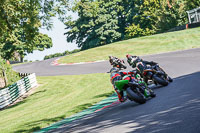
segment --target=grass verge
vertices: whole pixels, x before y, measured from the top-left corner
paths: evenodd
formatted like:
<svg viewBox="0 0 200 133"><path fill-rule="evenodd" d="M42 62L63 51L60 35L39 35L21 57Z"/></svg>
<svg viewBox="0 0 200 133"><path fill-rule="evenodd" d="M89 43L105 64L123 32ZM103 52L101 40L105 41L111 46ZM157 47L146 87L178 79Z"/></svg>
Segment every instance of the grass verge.
<svg viewBox="0 0 200 133"><path fill-rule="evenodd" d="M42 77L38 77L38 81L40 85L36 90L36 92L23 101L15 105L10 108L0 111L0 129L1 133L6 133L13 132L17 133L28 132L32 132L38 130L51 124L55 122L63 119L89 107L98 102L104 99L113 93L112 87L109 81L109 74L88 74L86 75L62 76Z"/></svg>
<svg viewBox="0 0 200 133"><path fill-rule="evenodd" d="M152 36L148 36L122 41L115 43L95 48L83 51L70 55L66 56L62 58L57 62L62 63L71 63L84 62L102 60L107 60L109 55L111 55L116 56L120 58L125 57L126 53L137 55L142 55L155 54L165 52L195 48L200 47L200 37L199 39L200 33L200 28L194 28L196 29L191 29L180 31L154 35Z"/></svg>

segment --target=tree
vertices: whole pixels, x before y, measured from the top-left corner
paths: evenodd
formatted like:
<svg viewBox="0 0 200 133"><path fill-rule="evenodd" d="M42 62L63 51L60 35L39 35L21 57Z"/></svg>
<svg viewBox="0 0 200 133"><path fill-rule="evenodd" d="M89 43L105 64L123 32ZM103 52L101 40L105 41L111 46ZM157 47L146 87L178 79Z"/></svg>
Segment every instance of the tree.
<svg viewBox="0 0 200 133"><path fill-rule="evenodd" d="M82 50L99 46L126 39L136 37L155 34L167 31L172 28L173 28L187 23L187 18L186 9L189 7L185 4L190 1L188 0L130 0L79 0L75 5L74 9L78 14L79 18L73 21L71 20L65 23L67 31L65 34L67 37L67 41L71 42L75 41ZM189 3L191 7L200 2Z"/></svg>
<svg viewBox="0 0 200 133"><path fill-rule="evenodd" d="M39 32L39 28L42 28L51 29L52 25L51 18L56 16L56 14L60 15L60 20L64 21L64 18L67 18L66 13L68 9L68 0L1 0L0 5L0 37L1 35L0 44L0 50L4 56L7 55L6 58L10 57L9 56L8 53L13 53L14 50L18 50L18 53L20 50L21 55L22 55L27 52L28 53L32 52L35 48L39 48L41 50L45 48L47 48L52 45L53 44L49 44L48 43L48 47L46 45L41 46L43 45L41 44L46 44L46 41L50 42L47 36L40 33ZM42 40L45 42L36 43L32 43L37 40ZM9 51L4 51L6 49ZM40 38L42 37L43 39Z"/></svg>
<svg viewBox="0 0 200 133"><path fill-rule="evenodd" d="M194 8L198 8L200 5L200 1L198 0L184 0L185 2L186 7L186 11L194 9Z"/></svg>
<svg viewBox="0 0 200 133"><path fill-rule="evenodd" d="M64 24L66 24L66 28L68 31L64 34L67 35L67 42L71 42L75 41L82 50L99 46L103 45L122 40L125 38L125 28L133 22L133 16L137 15L137 12L135 10L135 3L138 1L128 0L81 0L76 3L76 5L73 9L77 12L78 12L79 19L78 19L74 21L69 21Z"/></svg>
<svg viewBox="0 0 200 133"><path fill-rule="evenodd" d="M8 60L14 57L15 52L19 53L21 59L20 61L24 62L23 61L24 56L28 53L32 53L33 50L37 50L42 51L46 48L48 48L52 47L52 41L50 37L49 37L45 34L40 33L37 35L35 35L33 39L27 43L23 35L23 31L21 30L16 32L15 35L17 38L12 40L12 42L10 39L6 40L6 38L1 44L4 46L0 49L1 55L1 57Z"/></svg>
<svg viewBox="0 0 200 133"><path fill-rule="evenodd" d="M67 41L70 42L77 41L75 42L79 45L77 46L80 47L84 50L90 48L103 45L120 40L122 34L117 31L119 28L117 19L117 11L116 6L117 8L117 2L116 0L106 1L98 1L82 0L77 3L76 4L75 10L77 11L79 16L78 20L65 22L67 23L64 24L68 27L65 29L70 29L69 31L64 34L67 35Z"/></svg>
<svg viewBox="0 0 200 133"><path fill-rule="evenodd" d="M131 25L126 28L126 33L127 38L131 38L141 36L149 35L157 33L164 32L172 28L185 24L187 20L185 9L185 2L182 0L145 0L141 2L138 2L136 7L139 9L135 12L139 13L133 17L134 21Z"/></svg>

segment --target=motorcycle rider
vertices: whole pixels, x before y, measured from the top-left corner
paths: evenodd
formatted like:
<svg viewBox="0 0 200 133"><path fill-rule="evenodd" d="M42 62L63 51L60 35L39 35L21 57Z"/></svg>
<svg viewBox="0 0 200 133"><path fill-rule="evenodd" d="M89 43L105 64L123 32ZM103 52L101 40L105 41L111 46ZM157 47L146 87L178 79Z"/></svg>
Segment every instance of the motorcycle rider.
<svg viewBox="0 0 200 133"><path fill-rule="evenodd" d="M143 72L147 67L147 65L148 65L152 66L158 64L156 62L150 61L152 62L146 61L145 61L141 59L137 56L133 56L128 54L125 56L127 57L127 61L132 68L136 68L137 67L142 74Z"/></svg>
<svg viewBox="0 0 200 133"><path fill-rule="evenodd" d="M120 70L125 68L123 66L121 69L120 65L116 65L118 64L117 62L118 58L117 57L109 56L109 57L110 64L114 67L110 70L111 76L110 74L111 80L112 85L113 83L113 88L114 88L118 96L120 102L122 102L126 101L126 99L128 98L124 97L124 95L123 91L117 90L119 89L115 86L115 82L119 80L128 80L130 82L138 82L138 81L135 76L136 72L137 71L130 71L126 72L124 71L120 71ZM149 89L149 90L154 98L155 95L153 91ZM144 86L144 84L139 84L142 86ZM111 57L113 58L110 58ZM112 60L113 59L115 60Z"/></svg>
<svg viewBox="0 0 200 133"><path fill-rule="evenodd" d="M126 69L125 63L124 60L122 60L118 58L113 56L109 56L109 60L110 64L114 67Z"/></svg>
<svg viewBox="0 0 200 133"><path fill-rule="evenodd" d="M137 68L141 74L148 68L148 65L152 66L150 67L157 65L158 63L152 61L148 62L150 61L145 61L141 59L137 56L135 56L127 54L126 57L127 57L127 61L132 68ZM169 82L172 82L173 81L168 75L167 77ZM147 79L144 77L143 77L145 82L148 83L147 80L149 79Z"/></svg>
<svg viewBox="0 0 200 133"><path fill-rule="evenodd" d="M130 81L135 79L135 77L131 75L136 74L132 71L128 72L123 72L119 70L121 69L116 67L112 66L114 67L110 70L111 76L110 74L111 79L110 79L114 89L116 92L118 96L120 102L122 102L126 101L126 99L128 98L124 97L124 95L123 91L118 90L114 83L119 80L128 80ZM123 78L125 75L126 77L123 79Z"/></svg>

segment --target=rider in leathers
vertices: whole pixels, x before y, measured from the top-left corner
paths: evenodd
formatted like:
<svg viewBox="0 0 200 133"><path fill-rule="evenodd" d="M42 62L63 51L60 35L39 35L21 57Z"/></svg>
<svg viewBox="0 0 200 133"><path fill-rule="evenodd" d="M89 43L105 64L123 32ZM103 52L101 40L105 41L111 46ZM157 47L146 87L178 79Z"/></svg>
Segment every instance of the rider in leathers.
<svg viewBox="0 0 200 133"><path fill-rule="evenodd" d="M127 98L124 97L123 91L118 90L114 83L119 80L128 80L130 82L138 82L137 78L136 77L136 71L130 71L126 72L124 71L120 71L120 70L125 68L123 67L121 68L120 66L122 65L117 65L118 60L121 60L116 57L110 56L109 55L109 60L111 64L114 67L110 70L111 76L111 83L112 83L115 90L118 95L119 100L120 102L124 102ZM150 91L152 95L154 95L153 97L155 97L155 96L154 92L152 90L148 90ZM139 85L144 86L146 86L142 83L138 83ZM120 61L124 62L123 60ZM110 58L111 57L113 58ZM112 60L113 59L115 60Z"/></svg>
<svg viewBox="0 0 200 133"><path fill-rule="evenodd" d="M150 61L152 62L146 61L145 61L141 59L137 56L133 56L128 54L125 56L127 57L127 61L132 68L134 68L138 69L140 73L143 73L146 68L147 70L148 66L146 65L148 65L152 66L158 64L156 62Z"/></svg>
<svg viewBox="0 0 200 133"><path fill-rule="evenodd" d="M124 72L120 71L120 69L116 67L114 67L110 70L111 76L110 74L111 78L111 83L113 84L113 88L114 88L118 96L120 102L122 102L126 101L126 97L124 97L124 95L123 91L118 90L114 83L119 80L127 80L132 81L130 80L135 80L135 77L133 75L136 73L132 71L126 72ZM124 77L125 76L127 77Z"/></svg>

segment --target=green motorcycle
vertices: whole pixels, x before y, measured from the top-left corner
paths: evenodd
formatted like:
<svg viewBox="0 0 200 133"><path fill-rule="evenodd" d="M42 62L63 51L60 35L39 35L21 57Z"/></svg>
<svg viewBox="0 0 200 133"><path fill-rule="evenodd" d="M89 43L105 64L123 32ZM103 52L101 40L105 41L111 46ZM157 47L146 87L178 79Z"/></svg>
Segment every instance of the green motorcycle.
<svg viewBox="0 0 200 133"><path fill-rule="evenodd" d="M154 97L157 95L149 88L148 87L144 81L140 81L132 80L133 81L125 80L120 80L115 82L115 86L121 91L125 91L127 95L127 98L132 101L134 101L140 104L144 104L149 97Z"/></svg>

